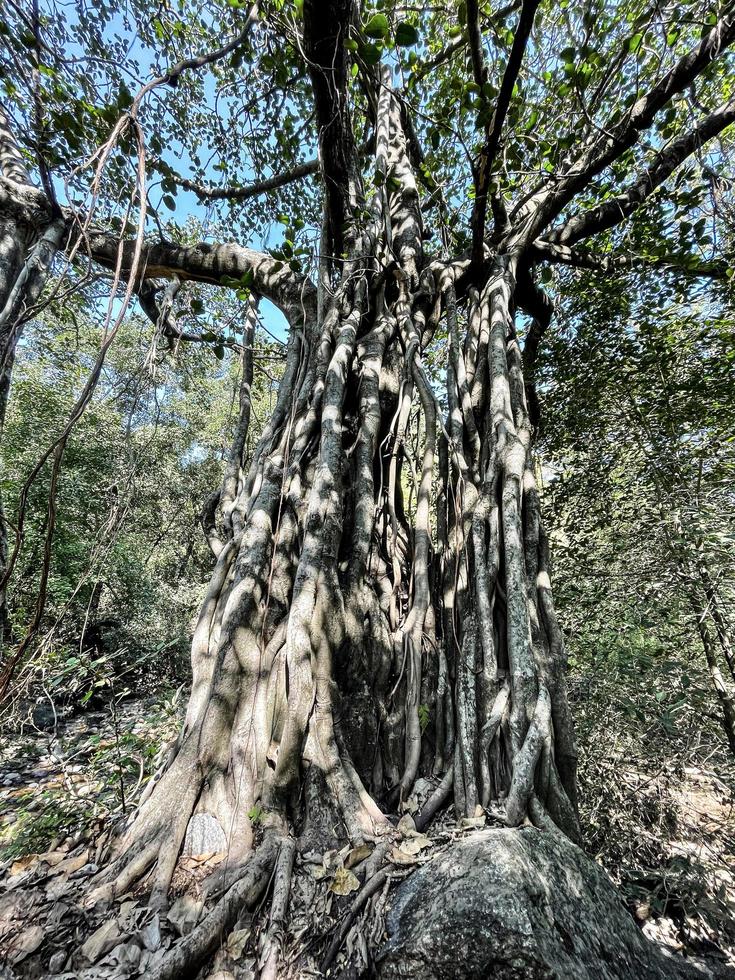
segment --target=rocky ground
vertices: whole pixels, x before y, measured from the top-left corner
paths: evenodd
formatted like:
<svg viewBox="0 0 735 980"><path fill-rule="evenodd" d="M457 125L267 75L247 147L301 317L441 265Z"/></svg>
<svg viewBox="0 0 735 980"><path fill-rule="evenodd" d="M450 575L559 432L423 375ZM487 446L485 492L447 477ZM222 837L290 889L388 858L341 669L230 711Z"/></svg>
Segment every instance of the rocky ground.
<svg viewBox="0 0 735 980"><path fill-rule="evenodd" d="M110 820L125 817L160 755L161 746L176 734L179 722L179 699L170 693L161 697L121 702L70 717L56 717L47 707L29 709L20 734L5 739L0 759L0 956L8 976L44 976L125 978L152 975L176 939L192 930L206 909L200 882L227 856L224 852L191 853L182 859L174 883L173 902L167 913L151 913L140 890L121 897L112 910L84 907L86 884L99 868ZM629 902L625 921L637 920L638 929L670 954L684 954L704 978L733 976L732 937L728 934L735 907L735 830L732 792L711 771L690 766L669 792L678 815L666 839L666 873L626 876L624 867L609 868ZM293 914L285 941L283 976L315 976L327 946L329 929L345 922L361 884L360 875L367 855L346 850L298 860L293 885ZM473 834L488 834L486 817L478 817L478 826L455 827L448 815L427 836L417 834L407 813L387 851L390 864L380 888L350 921L335 968L349 964L357 971L367 966L369 953L384 941L391 918L391 902L415 870L463 845ZM240 980L257 976L258 922L252 914L245 912L203 976ZM650 782L637 786L635 773L627 773L632 792L641 795L661 790Z"/></svg>

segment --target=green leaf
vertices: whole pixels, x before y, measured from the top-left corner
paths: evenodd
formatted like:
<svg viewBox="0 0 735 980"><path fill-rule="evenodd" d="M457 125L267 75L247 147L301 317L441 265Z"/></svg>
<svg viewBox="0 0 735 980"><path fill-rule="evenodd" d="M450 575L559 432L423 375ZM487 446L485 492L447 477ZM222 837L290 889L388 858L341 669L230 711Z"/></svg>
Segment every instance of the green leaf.
<svg viewBox="0 0 735 980"><path fill-rule="evenodd" d="M377 64L380 60L381 56L381 49L377 44L369 43L363 46L361 53L363 60L369 65Z"/></svg>
<svg viewBox="0 0 735 980"><path fill-rule="evenodd" d="M425 704L419 704L417 711L421 733L423 734L427 728L430 718L429 706Z"/></svg>
<svg viewBox="0 0 735 980"><path fill-rule="evenodd" d="M163 196L162 201L166 208L172 211L176 210L176 204L175 200L173 196L169 194Z"/></svg>
<svg viewBox="0 0 735 980"><path fill-rule="evenodd" d="M401 46L411 46L417 44L419 39L419 35L417 30L413 25L403 22L396 27L395 36L396 45Z"/></svg>
<svg viewBox="0 0 735 980"><path fill-rule="evenodd" d="M385 14L379 13L375 13L364 26L363 30L366 35L372 38L379 39L385 38L389 32L389 23Z"/></svg>

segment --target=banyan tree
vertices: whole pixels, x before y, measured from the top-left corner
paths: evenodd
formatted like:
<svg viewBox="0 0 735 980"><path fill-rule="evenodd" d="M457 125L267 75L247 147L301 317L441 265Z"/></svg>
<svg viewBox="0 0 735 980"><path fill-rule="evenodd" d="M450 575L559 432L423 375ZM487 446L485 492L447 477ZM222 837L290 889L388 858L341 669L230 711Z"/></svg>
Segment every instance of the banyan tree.
<svg viewBox="0 0 735 980"><path fill-rule="evenodd" d="M396 821L414 797L417 779L432 788L412 816L419 832L448 807L460 822L490 816L510 828L530 824L579 840L575 741L565 676L567 650L555 610L534 440L540 423L535 367L555 306L549 268L563 266L556 287L573 288L573 270L661 269L661 276L726 278L726 271L694 243L667 242L660 228L673 211L696 210L701 169L724 160L727 127L735 118L730 75L735 13L731 5L558 4L524 0L501 9L474 1L430 10L383 2L373 10L355 0L305 0L296 6L269 0L257 6L234 2L197 23L213 32L208 49L192 46L174 13L159 19L166 68L96 118L106 136L89 151L64 99L64 67L55 60L59 28L37 14L28 25L28 73L56 72L60 108L45 105L45 75L35 110L16 103L6 87L0 141L2 420L16 344L48 286L92 268L112 281L101 354L66 428L41 462L62 479L65 441L89 399L120 318L138 301L160 336L178 337L173 297L202 284L240 294L244 353L238 424L221 486L206 503L204 525L213 554L213 570L191 643L191 695L179 737L127 825L118 829L109 860L94 882L95 898L114 899L144 879L153 905L165 906L176 865L195 818L227 842L215 918L171 950L164 973L170 977L206 956L220 931L270 888L273 916L263 970L273 977L295 855L350 846L370 848L366 881L383 868ZM229 187L175 173L152 127L159 114L178 104L183 141L196 87L210 72L245 112L279 111L302 119L300 140L317 155L306 163L286 140L293 162L249 183L242 174ZM249 439L253 315L263 300L278 307L289 326L275 409L254 444ZM201 240L152 222L150 183L158 172L167 186L238 208L238 241ZM289 191L285 244L258 252L247 235L248 207L267 208L281 190ZM32 647L32 631L6 646L3 688ZM3 537L4 591L23 535L22 520ZM110 222L115 185L133 181L123 222ZM54 124L73 133L65 155L42 142ZM91 36L88 12L79 15L80 59ZM131 178L114 169L122 147ZM90 191L83 204L73 191L82 180Z"/></svg>

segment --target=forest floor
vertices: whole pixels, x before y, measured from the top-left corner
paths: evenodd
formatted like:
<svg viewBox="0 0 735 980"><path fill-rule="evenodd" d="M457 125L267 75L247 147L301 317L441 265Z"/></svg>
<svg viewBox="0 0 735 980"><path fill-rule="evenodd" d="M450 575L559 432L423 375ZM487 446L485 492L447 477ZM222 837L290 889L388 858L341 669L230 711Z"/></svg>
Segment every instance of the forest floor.
<svg viewBox="0 0 735 980"><path fill-rule="evenodd" d="M112 818L129 811L165 745L177 734L182 707L177 693L169 691L162 695L111 703L105 708L55 720L45 707L34 712L42 728L27 722L20 733L0 743L0 954L19 974L40 976L32 964L56 950L55 973L70 969L66 950L74 945L74 933L89 935L89 919L73 907L88 878L96 872L102 850L95 843ZM733 784L690 758L675 772L668 766L644 773L632 760L617 760L614 769L590 758L587 770L583 754L581 784L586 796L583 816L588 826L588 850L613 878L641 929L652 940L678 952L706 958L714 976L735 963L735 797ZM176 933L185 931L198 908L198 882L221 856L185 858L173 891L180 893L165 923L145 917L143 907L134 900L122 904L114 930L93 933L88 959L104 962L111 950L140 957L141 949L123 944L127 915L148 939L141 953L152 965ZM245 926L234 933L235 943L247 940ZM122 962L119 973L102 971L99 976L127 976ZM440 832L452 834L446 819ZM126 965L139 971L143 962ZM329 918L331 907L320 912Z"/></svg>

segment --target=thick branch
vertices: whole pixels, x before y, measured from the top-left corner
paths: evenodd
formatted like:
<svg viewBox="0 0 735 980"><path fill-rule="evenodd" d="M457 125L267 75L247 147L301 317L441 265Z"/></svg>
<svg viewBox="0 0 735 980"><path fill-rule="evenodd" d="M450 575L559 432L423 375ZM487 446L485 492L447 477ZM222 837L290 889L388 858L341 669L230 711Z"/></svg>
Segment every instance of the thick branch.
<svg viewBox="0 0 735 980"><path fill-rule="evenodd" d="M594 140L555 183L548 183L524 203L516 217L523 219L507 244L510 247L532 241L592 179L637 142L641 133L650 127L657 113L688 87L706 66L722 54L735 40L735 10L731 7L706 36L693 48L652 88L638 99L626 115L620 120L611 119Z"/></svg>
<svg viewBox="0 0 735 980"><path fill-rule="evenodd" d="M689 156L735 121L735 98L703 118L694 129L673 141L658 153L651 166L639 175L635 181L619 195L603 202L596 207L571 218L562 226L553 230L547 240L561 244L572 245L581 239L604 231L621 222L640 206L675 170Z"/></svg>
<svg viewBox="0 0 735 980"><path fill-rule="evenodd" d="M530 35L540 0L524 0L509 57L502 79L494 111L486 126L485 144L475 168L475 199L471 221L473 240L473 262L476 266L481 263L483 254L488 192L491 169L499 148L503 129ZM487 79L482 51L476 0L470 0L467 5L469 38L472 53L473 71L476 83L482 87Z"/></svg>
<svg viewBox="0 0 735 980"><path fill-rule="evenodd" d="M304 0L304 45L309 67L319 131L319 152L325 187L330 246L334 255L341 256L345 250L344 243L345 229L351 220L351 201L356 178L356 150L347 106L348 56L345 44L353 10L352 0L330 0L320 3L315 0Z"/></svg>
<svg viewBox="0 0 735 980"><path fill-rule="evenodd" d="M9 118L4 107L0 101L0 174L12 181L22 184L29 184L30 182L23 158L13 133Z"/></svg>
<svg viewBox="0 0 735 980"><path fill-rule="evenodd" d="M183 280L222 284L223 279L241 280L246 273L252 273L251 290L280 307L287 317L297 316L300 320L315 302L316 291L310 280L296 275L282 262L268 255L234 243L217 244L204 242L189 246L160 241L142 244L138 280L178 277ZM69 238L68 251L89 255L92 260L109 269L114 269L120 259L120 270L123 276L132 268L137 242L133 239L124 242L120 258L118 236L96 227L84 233L78 216L68 208L63 210ZM20 218L30 226L41 230L51 221L51 207L42 191L31 187L20 187L0 176L0 210Z"/></svg>

